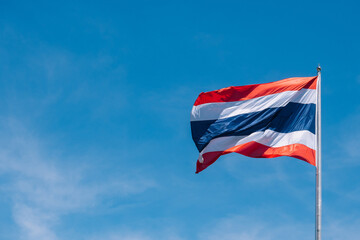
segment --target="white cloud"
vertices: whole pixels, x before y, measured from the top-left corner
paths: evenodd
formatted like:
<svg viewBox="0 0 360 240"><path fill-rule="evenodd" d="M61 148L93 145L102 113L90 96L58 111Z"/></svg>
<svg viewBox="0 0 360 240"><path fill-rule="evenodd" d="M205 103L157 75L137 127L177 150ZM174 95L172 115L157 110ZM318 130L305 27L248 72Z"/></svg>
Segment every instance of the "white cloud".
<svg viewBox="0 0 360 240"><path fill-rule="evenodd" d="M294 240L313 239L315 230L314 229L315 223L306 223L295 220L290 217L284 218L274 215L273 219L266 221L258 218L246 216L238 216L236 215L221 219L209 225L202 225L201 231L199 234L198 239L205 240L239 240L266 240L281 239ZM350 219L344 220L332 218L328 220L324 221L322 231L323 239L336 240L340 239L345 240L351 240L356 238L360 234L359 225L359 219Z"/></svg>
<svg viewBox="0 0 360 240"><path fill-rule="evenodd" d="M231 217L224 218L208 226L204 226L199 235L199 239L214 240L222 239L223 240L269 240L278 239L297 240L310 239L312 235L311 227L304 224L294 222L293 224L289 224L289 222L283 222L279 224L276 224L277 221L269 222L268 223L261 220L254 219L253 217L235 216L229 216ZM278 216L274 216L275 220Z"/></svg>
<svg viewBox="0 0 360 240"><path fill-rule="evenodd" d="M53 214L48 214L41 210L32 208L26 205L20 204L15 204L14 209L14 217L15 221L19 226L21 230L23 240L24 239L28 239L49 240L54 240L58 239L56 235L52 229L52 227L57 219Z"/></svg>
<svg viewBox="0 0 360 240"><path fill-rule="evenodd" d="M89 239L92 240L104 240L102 239L111 240L184 240L184 238L180 237L176 229L172 228L169 228L169 226L163 226L163 229L159 229L157 230L153 229L152 231L148 231L140 229L139 230L131 229L132 230L123 228L119 231L114 232L102 233L97 236L90 237Z"/></svg>
<svg viewBox="0 0 360 240"><path fill-rule="evenodd" d="M13 119L7 119L0 122L4 127L2 136L0 139L0 174L6 175L8 180L6 184L1 187L3 194L8 194L11 198L13 202L13 217L15 222L21 230L21 238L30 240L35 239L45 239L49 240L54 239L58 239L57 233L53 230L56 225L61 223L61 217L65 215L97 207L101 204L103 200L110 196L118 200L128 195L140 193L157 185L154 181L141 176L136 175L131 179L126 173L122 176L110 176L99 179L94 183L86 181L89 176L86 170L92 166L82 167L78 166L74 163L68 166L62 162L68 162L54 154L54 150L44 148L43 140L38 139L25 128L17 121Z"/></svg>
<svg viewBox="0 0 360 240"><path fill-rule="evenodd" d="M122 199L145 191L156 186L156 182L143 175L139 169L134 172L124 168L122 172L103 174L100 163L111 164L101 155L90 153L75 156L62 148L61 143L53 142L54 135L48 139L40 136L30 127L45 119L48 112L52 112L60 105L84 111L89 119L103 120L112 115L122 113L117 109L125 107L127 102L126 71L124 66L115 55L101 52L86 57L79 55L60 47L51 46L44 42L24 36L10 26L6 26L5 30L0 31L0 36L6 36L2 41L0 51L5 57L0 60L1 76L6 87L2 99L8 108L3 108L0 117L0 128L2 132L0 139L0 175L7 181L0 185L0 193L11 199L13 220L21 230L21 239L60 239L56 227L62 224L62 217L69 214L99 209L105 212L110 198L112 203L116 202L116 209L122 209L128 206L133 207L135 203L122 204ZM20 86L32 86L24 91ZM14 116L13 120L8 116Z"/></svg>
<svg viewBox="0 0 360 240"><path fill-rule="evenodd" d="M105 234L105 237L103 233L101 236L95 238L91 238L91 240L100 240L104 239L111 240L153 240L148 235L140 232L125 232L123 233L117 233Z"/></svg>
<svg viewBox="0 0 360 240"><path fill-rule="evenodd" d="M323 226L323 237L324 239L335 240L348 240L357 239L360 233L360 230L358 226L360 225L360 218L349 218L347 219L333 219Z"/></svg>

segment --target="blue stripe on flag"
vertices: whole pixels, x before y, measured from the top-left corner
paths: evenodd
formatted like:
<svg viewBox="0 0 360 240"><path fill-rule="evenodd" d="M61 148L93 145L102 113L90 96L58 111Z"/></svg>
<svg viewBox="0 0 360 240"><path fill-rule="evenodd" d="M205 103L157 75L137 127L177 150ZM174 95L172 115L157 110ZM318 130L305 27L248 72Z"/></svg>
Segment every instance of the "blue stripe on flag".
<svg viewBox="0 0 360 240"><path fill-rule="evenodd" d="M236 116L223 119L200 121L192 121L191 123L192 137L199 151L202 151L211 140L218 137L229 136L244 136L249 135L254 132L263 131L267 129L270 129L277 132L285 133L303 130L307 130L315 134L315 114L316 104L307 104L293 103L289 102L286 106L277 108L269 108L261 111L238 115Z"/></svg>

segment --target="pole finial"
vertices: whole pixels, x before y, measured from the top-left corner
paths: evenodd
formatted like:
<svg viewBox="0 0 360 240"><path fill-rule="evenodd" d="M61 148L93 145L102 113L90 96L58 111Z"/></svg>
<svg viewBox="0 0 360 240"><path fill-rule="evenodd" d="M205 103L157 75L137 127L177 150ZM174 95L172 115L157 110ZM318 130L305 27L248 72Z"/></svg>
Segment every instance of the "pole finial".
<svg viewBox="0 0 360 240"><path fill-rule="evenodd" d="M321 72L321 68L320 64L318 64L317 71L317 72Z"/></svg>

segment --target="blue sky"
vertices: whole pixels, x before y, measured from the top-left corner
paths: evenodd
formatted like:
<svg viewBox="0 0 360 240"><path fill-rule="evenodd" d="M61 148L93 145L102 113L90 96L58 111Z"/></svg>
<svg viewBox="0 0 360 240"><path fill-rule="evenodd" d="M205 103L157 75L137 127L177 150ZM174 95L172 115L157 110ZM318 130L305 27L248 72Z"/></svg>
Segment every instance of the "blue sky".
<svg viewBox="0 0 360 240"><path fill-rule="evenodd" d="M230 86L274 81L289 77L316 75L316 66L321 63L323 71L323 239L352 239L360 234L360 141L360 59L359 3L355 1L300 1L121 1L117 2L85 1L40 2L35 1L0 1L0 239L51 240L85 239L134 240L227 240L314 239L314 167L301 161L289 158L253 159L236 154L225 155L202 173L195 175L195 163L198 154L190 133L190 111L198 93Z"/></svg>

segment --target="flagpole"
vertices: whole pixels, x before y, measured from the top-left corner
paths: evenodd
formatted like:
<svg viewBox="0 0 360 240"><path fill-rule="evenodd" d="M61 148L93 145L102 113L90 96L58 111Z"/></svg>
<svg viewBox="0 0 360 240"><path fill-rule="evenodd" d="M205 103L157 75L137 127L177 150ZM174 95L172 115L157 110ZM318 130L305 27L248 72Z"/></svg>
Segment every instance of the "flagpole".
<svg viewBox="0 0 360 240"><path fill-rule="evenodd" d="M321 209L322 205L321 176L321 69L320 64L317 68L318 77L317 80L317 92L316 125L316 147L317 145L316 154L316 224L315 239L317 240L321 240Z"/></svg>

